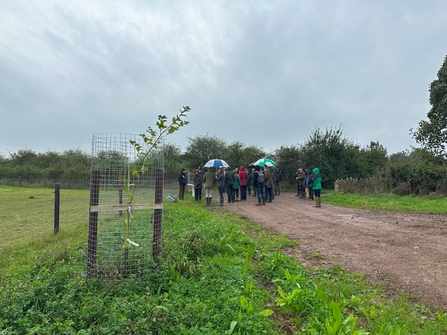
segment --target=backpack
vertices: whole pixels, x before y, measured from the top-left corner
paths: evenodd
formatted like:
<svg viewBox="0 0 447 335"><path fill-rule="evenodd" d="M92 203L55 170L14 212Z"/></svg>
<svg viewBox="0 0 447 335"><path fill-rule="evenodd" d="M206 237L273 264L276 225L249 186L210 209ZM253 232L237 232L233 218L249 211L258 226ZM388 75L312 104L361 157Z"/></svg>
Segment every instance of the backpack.
<svg viewBox="0 0 447 335"><path fill-rule="evenodd" d="M265 175L260 171L258 171L258 183L263 183L265 180Z"/></svg>

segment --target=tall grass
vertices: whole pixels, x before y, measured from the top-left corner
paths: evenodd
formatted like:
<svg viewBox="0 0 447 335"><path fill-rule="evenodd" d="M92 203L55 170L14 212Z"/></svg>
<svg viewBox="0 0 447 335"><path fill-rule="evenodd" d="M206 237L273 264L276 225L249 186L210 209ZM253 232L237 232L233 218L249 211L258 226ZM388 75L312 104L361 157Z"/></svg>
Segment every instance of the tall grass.
<svg viewBox="0 0 447 335"><path fill-rule="evenodd" d="M164 205L163 263L141 278L132 277L115 282L104 282L86 279L84 254L87 226L87 213L65 226L56 236L43 220L28 221L23 229L7 247L8 253L2 252L0 294L0 328L3 334L293 334L447 334L447 318L444 312L419 304L411 304L405 296L396 301L388 300L382 290L360 274L349 274L337 267L329 270L305 268L281 252L282 248L297 245L283 235L265 231L260 225L223 210L208 210L187 196L185 201ZM3 237L10 226L2 223L0 232ZM37 238L33 238L34 231L45 231ZM20 197L21 190L9 190ZM25 228L29 228L32 233L28 234ZM17 252L16 247L26 251Z"/></svg>

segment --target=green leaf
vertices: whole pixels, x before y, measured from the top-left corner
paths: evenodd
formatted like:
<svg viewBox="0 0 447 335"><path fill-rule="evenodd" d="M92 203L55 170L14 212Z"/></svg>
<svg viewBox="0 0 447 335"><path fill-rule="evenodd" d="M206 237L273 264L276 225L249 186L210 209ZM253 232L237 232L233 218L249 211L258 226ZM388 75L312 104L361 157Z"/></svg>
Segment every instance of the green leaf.
<svg viewBox="0 0 447 335"><path fill-rule="evenodd" d="M224 333L227 333L225 334L231 335L233 332L237 324L237 321L232 321L230 324L230 329Z"/></svg>
<svg viewBox="0 0 447 335"><path fill-rule="evenodd" d="M265 309L258 313L258 315L267 317L268 316L272 315L274 313L273 310L269 309Z"/></svg>

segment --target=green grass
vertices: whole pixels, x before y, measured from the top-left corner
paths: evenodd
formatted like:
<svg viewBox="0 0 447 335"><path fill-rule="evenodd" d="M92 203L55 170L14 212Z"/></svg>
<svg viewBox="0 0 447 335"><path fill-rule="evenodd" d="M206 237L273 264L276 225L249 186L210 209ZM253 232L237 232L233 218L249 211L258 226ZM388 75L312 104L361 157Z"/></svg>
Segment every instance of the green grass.
<svg viewBox="0 0 447 335"><path fill-rule="evenodd" d="M390 211L410 213L433 214L446 214L447 210L447 198L443 197L442 198L433 196L422 197L412 196L399 196L391 194L367 195L344 194L336 193L332 191L327 191L322 194L322 199L324 202L338 206L362 209L385 210Z"/></svg>
<svg viewBox="0 0 447 335"><path fill-rule="evenodd" d="M447 334L447 318L445 313L421 304L414 304L405 295L395 301L388 298L380 287L371 283L363 274L348 274L338 267L330 269L306 269L281 252L282 248L297 245L284 235L266 231L258 223L242 219L236 215L214 207L211 212L187 195L185 201L165 204L162 264L140 278L133 276L112 283L86 279L85 254L88 214L83 207L88 199L88 190L83 193L67 193L75 207L79 207L82 214L69 211L59 234L55 235L49 222L38 218L27 220L19 234L13 234L8 244L2 251L0 266L0 334L303 334L380 334L387 335L410 334ZM17 207L24 201L26 205L20 207L22 219L41 213L29 203L30 189L0 187L0 195L15 198ZM14 226L2 220L0 232L5 237ZM35 200L48 195L45 201L52 198L45 191L34 189ZM2 204L0 209L8 211L7 216L14 215L14 210Z"/></svg>

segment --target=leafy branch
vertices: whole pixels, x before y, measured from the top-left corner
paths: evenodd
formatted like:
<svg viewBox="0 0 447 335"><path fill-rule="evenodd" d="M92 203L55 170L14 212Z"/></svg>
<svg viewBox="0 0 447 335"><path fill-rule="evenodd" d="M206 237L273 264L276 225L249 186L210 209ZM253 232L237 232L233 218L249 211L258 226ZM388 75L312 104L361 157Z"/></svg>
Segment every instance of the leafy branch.
<svg viewBox="0 0 447 335"><path fill-rule="evenodd" d="M134 147L137 152L137 156L141 159L141 166L132 168L132 175L139 178L141 174L145 172L145 167L152 151L157 148L162 141L169 135L177 131L181 128L189 124L189 121L185 120L187 113L191 110L189 106L184 106L180 109L180 113L171 118L170 123L168 123L168 117L165 115L159 115L156 124L156 128L148 127L145 133L138 134L144 142L144 146L136 141L131 139L130 142ZM132 202L133 196L133 192L130 192L130 177L126 180L128 187L127 189L129 197L129 206Z"/></svg>
<svg viewBox="0 0 447 335"><path fill-rule="evenodd" d="M180 129L180 128L189 124L189 121L183 120L186 118L186 114L191 111L189 106L183 106L179 114L171 118L171 122L172 123L168 124L168 119L166 115L159 115L156 124L158 131L151 127L148 127L145 133L140 134L140 136L148 148L146 151L143 151L143 146L132 139L130 142L134 147L138 153L138 155L142 160L141 166L139 168L135 168L132 172L133 175L138 177L144 170L145 164L150 155L151 151L157 148L159 144L163 141L166 136L171 134L175 132Z"/></svg>

